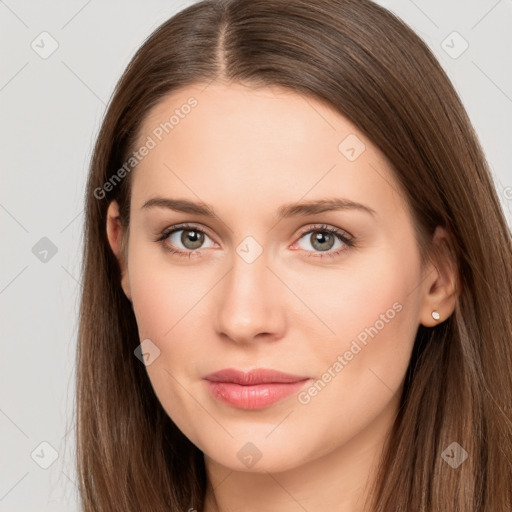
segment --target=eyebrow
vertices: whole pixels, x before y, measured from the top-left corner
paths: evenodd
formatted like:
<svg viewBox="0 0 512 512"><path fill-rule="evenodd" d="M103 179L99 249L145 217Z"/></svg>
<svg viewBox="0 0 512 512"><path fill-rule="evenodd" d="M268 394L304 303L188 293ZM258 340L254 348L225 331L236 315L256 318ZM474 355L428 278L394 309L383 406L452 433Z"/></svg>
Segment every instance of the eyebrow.
<svg viewBox="0 0 512 512"><path fill-rule="evenodd" d="M279 220L292 217L312 215L329 211L358 210L376 216L376 211L368 206L343 198L324 198L326 199L313 200L296 203L291 203L280 206L276 212ZM175 199L159 197L154 197L144 203L141 209L162 208L184 213L195 214L211 218L217 217L212 206L203 202L195 202L184 199Z"/></svg>

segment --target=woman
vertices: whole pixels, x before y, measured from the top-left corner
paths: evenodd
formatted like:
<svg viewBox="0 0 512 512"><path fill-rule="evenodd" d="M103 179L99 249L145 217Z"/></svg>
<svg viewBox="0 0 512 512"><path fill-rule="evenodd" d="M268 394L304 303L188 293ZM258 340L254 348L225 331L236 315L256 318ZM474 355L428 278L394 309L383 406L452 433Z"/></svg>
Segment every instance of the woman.
<svg viewBox="0 0 512 512"><path fill-rule="evenodd" d="M115 90L97 140L88 182L82 306L77 359L77 459L82 506L85 511L121 510L224 511L228 510L449 511L512 511L512 322L512 242L481 147L456 92L426 45L394 15L369 1L206 0L190 6L159 27L136 53Z"/></svg>

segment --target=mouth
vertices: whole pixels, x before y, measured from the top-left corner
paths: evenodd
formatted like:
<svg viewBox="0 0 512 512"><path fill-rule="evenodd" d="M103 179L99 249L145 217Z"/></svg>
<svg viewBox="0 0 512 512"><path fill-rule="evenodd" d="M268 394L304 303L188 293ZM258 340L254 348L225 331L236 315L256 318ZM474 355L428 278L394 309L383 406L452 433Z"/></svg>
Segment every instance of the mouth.
<svg viewBox="0 0 512 512"><path fill-rule="evenodd" d="M299 391L310 379L309 377L289 374L274 370L258 369L247 372L234 369L226 369L206 375L203 379L207 387L213 396L220 401L236 408L249 410L262 409L268 407L289 396Z"/></svg>

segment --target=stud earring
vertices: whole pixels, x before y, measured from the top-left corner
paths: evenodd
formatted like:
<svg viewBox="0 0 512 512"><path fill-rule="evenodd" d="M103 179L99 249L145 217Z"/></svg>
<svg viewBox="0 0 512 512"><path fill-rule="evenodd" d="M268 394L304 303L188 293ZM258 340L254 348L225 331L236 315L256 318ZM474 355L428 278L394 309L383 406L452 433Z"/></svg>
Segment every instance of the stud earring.
<svg viewBox="0 0 512 512"><path fill-rule="evenodd" d="M436 311L434 310L432 313L432 317L437 321L439 321L440 317L440 314Z"/></svg>

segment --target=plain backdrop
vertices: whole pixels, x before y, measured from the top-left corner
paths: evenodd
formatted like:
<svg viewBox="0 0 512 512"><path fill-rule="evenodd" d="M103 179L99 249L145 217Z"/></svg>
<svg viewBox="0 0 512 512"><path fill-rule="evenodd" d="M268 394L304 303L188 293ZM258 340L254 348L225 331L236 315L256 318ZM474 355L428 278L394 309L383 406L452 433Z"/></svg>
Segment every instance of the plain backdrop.
<svg viewBox="0 0 512 512"><path fill-rule="evenodd" d="M139 45L155 28L178 11L194 2L87 0L36 1L0 0L0 96L1 118L0 150L1 160L0 213L1 238L0 291L1 330L0 377L0 512L78 511L74 458L74 372L85 181L93 143L115 84ZM380 3L400 16L433 50L461 96L485 150L509 225L512 217L512 0L399 0Z"/></svg>

